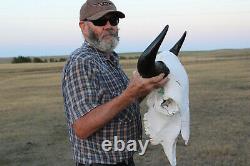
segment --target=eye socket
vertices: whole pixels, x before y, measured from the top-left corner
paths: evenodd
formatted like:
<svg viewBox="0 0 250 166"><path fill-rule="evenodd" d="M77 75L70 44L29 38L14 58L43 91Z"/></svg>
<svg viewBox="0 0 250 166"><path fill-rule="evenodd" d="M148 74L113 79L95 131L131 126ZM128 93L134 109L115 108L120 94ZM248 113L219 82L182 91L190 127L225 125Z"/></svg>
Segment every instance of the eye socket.
<svg viewBox="0 0 250 166"><path fill-rule="evenodd" d="M171 98L166 99L168 100L163 100L163 102L161 104L162 107L169 107L169 106L173 101L173 99Z"/></svg>
<svg viewBox="0 0 250 166"><path fill-rule="evenodd" d="M180 112L180 110L177 103L176 103L174 99L170 98L169 98L165 100L162 100L161 107L162 107L161 112L166 115L168 116L172 116L176 114L178 112Z"/></svg>

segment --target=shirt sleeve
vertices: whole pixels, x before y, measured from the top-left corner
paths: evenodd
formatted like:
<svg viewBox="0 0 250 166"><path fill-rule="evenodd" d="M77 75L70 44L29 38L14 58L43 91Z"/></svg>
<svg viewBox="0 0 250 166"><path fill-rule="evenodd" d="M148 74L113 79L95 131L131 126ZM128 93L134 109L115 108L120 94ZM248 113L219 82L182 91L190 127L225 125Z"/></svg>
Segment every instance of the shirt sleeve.
<svg viewBox="0 0 250 166"><path fill-rule="evenodd" d="M67 112L69 120L72 124L77 119L83 116L90 111L96 107L101 104L98 101L98 96L99 86L98 81L95 76L96 70L96 68L92 61L86 58L85 59L81 58L77 58L69 67L65 78L65 82L64 93L65 101L67 105Z"/></svg>

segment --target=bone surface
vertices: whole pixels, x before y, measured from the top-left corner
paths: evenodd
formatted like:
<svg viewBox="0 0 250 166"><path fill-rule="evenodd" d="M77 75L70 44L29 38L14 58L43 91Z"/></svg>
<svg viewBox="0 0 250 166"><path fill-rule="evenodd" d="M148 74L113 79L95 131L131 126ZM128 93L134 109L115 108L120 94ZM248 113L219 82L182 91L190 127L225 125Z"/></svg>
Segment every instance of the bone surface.
<svg viewBox="0 0 250 166"><path fill-rule="evenodd" d="M151 144L155 145L160 144L162 145L165 153L171 165L174 166L177 164L176 159L176 145L179 134L181 134L186 146L188 144L190 132L189 125L190 127L189 101L189 82L187 73L184 67L177 56L178 54L168 51L164 51L156 56L155 62L162 62L168 68L170 72L168 75L169 81L165 84L163 88L160 88L153 91L147 96L147 100L148 112L144 116L144 121L145 133L149 135ZM182 46L185 37L182 36L181 43ZM186 32L184 34L186 37Z"/></svg>

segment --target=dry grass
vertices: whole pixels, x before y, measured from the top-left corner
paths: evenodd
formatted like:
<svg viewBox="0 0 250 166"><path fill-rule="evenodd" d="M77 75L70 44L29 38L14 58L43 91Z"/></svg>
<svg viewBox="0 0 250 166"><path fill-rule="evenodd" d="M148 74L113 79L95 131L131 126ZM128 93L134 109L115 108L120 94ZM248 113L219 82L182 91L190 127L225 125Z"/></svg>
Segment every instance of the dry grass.
<svg viewBox="0 0 250 166"><path fill-rule="evenodd" d="M177 159L178 165L192 166L197 165L208 166L215 165L222 166L237 165L246 166L250 165L250 98L250 54L239 57L237 52L233 55L229 54L227 49L227 55L220 52L217 56L210 52L203 53L202 56L194 53L186 53L181 58L188 72L190 80L191 136L190 145L186 147L179 141L177 147ZM66 165L74 165L71 154L71 148L69 143L60 88L61 71L64 63L49 63L45 64L0 64L0 140L1 144L0 149L0 166L33 165ZM154 165L155 166L168 165L168 162L160 146L152 146L150 145L144 156L136 156L136 162L138 166ZM122 60L121 63L125 70L129 77L136 66L137 60ZM141 106L144 114L146 109L144 102ZM143 139L148 139L145 135Z"/></svg>

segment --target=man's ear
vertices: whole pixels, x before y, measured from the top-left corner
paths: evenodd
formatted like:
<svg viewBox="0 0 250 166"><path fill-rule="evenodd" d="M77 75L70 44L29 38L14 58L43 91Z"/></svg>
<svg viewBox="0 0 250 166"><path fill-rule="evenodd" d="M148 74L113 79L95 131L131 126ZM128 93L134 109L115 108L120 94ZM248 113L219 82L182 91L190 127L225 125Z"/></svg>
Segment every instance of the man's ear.
<svg viewBox="0 0 250 166"><path fill-rule="evenodd" d="M83 26L81 25L84 24L84 21L79 21L79 27Z"/></svg>
<svg viewBox="0 0 250 166"><path fill-rule="evenodd" d="M80 21L79 24L79 26L81 30L83 35L87 35L86 34L88 30L88 28L85 22L84 21Z"/></svg>

